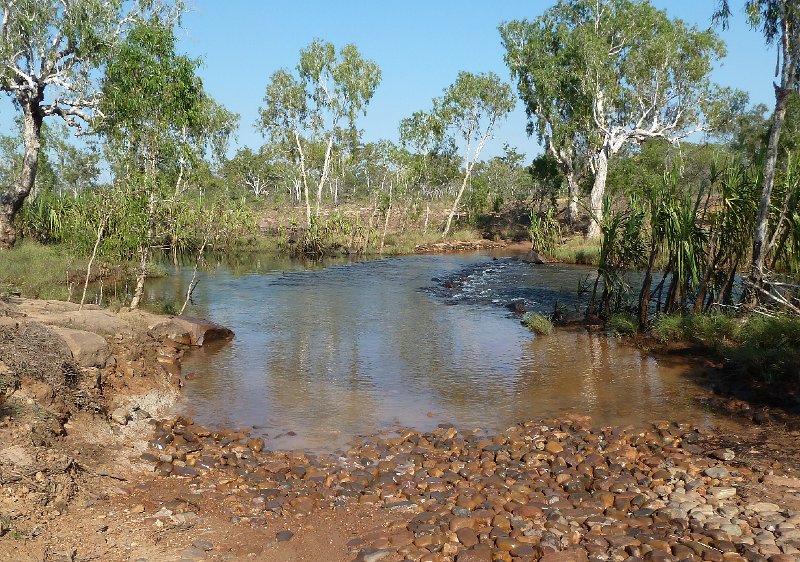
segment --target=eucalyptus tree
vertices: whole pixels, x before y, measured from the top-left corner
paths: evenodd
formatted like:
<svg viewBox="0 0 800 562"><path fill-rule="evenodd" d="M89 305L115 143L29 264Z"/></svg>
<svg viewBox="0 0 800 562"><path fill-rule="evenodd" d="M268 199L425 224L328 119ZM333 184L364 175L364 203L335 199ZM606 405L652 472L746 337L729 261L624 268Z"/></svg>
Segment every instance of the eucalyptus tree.
<svg viewBox="0 0 800 562"><path fill-rule="evenodd" d="M168 203L172 203L172 211L180 211L182 186L186 165L209 149L222 152L227 136L234 126L236 116L218 105L206 95L201 81L195 73L200 61L176 53L173 22L154 17L140 22L130 30L124 42L117 47L106 66L102 82L103 92L100 105L103 117L96 127L106 140L107 155L115 173L117 186L124 191L126 199L146 212L139 213L140 223L134 236L139 246L140 268L131 308L137 308L142 294L150 248L154 241L159 223L170 222Z"/></svg>
<svg viewBox="0 0 800 562"><path fill-rule="evenodd" d="M760 184L761 194L754 238L749 283L754 290L746 292L745 298L755 303L760 297L760 292L764 284L764 265L767 255L772 248L769 238L769 221L772 193L775 180L781 134L791 93L797 90L800 83L800 6L796 0L745 0L744 4L751 26L761 31L767 44L777 46L776 76L780 81L774 83L775 106L768 136L764 169ZM715 15L726 27L730 13L730 0L721 0L719 12Z"/></svg>
<svg viewBox="0 0 800 562"><path fill-rule="evenodd" d="M442 236L447 236L462 197L469 183L473 169L485 145L492 136L495 126L514 108L515 100L512 89L493 73L477 74L461 71L452 85L446 88L442 96L433 100L433 109L429 112L417 112L401 122L400 130L402 142L423 146L433 146L461 142L464 153L464 168L462 182L448 216Z"/></svg>
<svg viewBox="0 0 800 562"><path fill-rule="evenodd" d="M44 118L56 116L78 131L83 131L95 115L99 99L94 75L145 8L153 9L154 3L150 1L102 0L0 0L1 23L0 28L0 90L11 96L23 117L24 129L24 153L20 168L13 183L0 192L0 249L11 248L17 239L13 220L34 185L41 146L41 129ZM155 9L163 13L177 10L174 4L159 4Z"/></svg>
<svg viewBox="0 0 800 562"><path fill-rule="evenodd" d="M229 182L249 192L258 199L262 199L268 196L273 177L271 163L264 150L255 152L247 146L239 149L233 157L224 162L221 172L227 183Z"/></svg>
<svg viewBox="0 0 800 562"><path fill-rule="evenodd" d="M724 43L710 30L701 31L667 15L644 0L561 0L533 22L522 21L506 23L501 29L508 52L507 61L516 77L529 113L536 116L538 130L551 135L548 145L560 148L579 138L590 148L589 168L595 174L589 205L591 220L588 237L599 237L609 160L625 146L653 138L664 138L674 143L695 132L704 130L708 114L720 106L714 103L716 91L709 79L713 63L724 55Z"/></svg>
<svg viewBox="0 0 800 562"><path fill-rule="evenodd" d="M290 147L295 156L302 180L307 222L311 226L312 215L309 192L311 180L316 182L316 215L319 215L323 189L329 175L334 145L336 141L353 146L357 145L360 133L356 127L357 116L364 113L380 82L381 73L377 63L363 58L355 45L349 44L338 50L328 41L316 40L300 52L300 59L295 69L296 74L287 69L280 69L272 75L267 86L258 124L265 136L275 143L281 143ZM312 177L308 159L309 143L324 142L325 149L322 165L316 178Z"/></svg>
<svg viewBox="0 0 800 562"><path fill-rule="evenodd" d="M517 86L518 93L525 106L528 119L527 130L529 135L535 134L547 153L557 164L567 185L567 218L571 227L575 225L578 215L579 180L586 170L591 150L588 141L594 138L589 134L591 98L575 68L569 34L571 30L566 25L557 25L554 15L548 12L533 22L523 20L504 23L499 28L503 44L506 50L505 61Z"/></svg>

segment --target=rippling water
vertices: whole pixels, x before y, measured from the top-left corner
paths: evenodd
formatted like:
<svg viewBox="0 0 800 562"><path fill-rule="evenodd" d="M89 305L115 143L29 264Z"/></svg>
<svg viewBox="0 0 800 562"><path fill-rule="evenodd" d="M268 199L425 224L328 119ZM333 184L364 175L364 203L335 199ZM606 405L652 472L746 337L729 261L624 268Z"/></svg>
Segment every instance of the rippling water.
<svg viewBox="0 0 800 562"><path fill-rule="evenodd" d="M405 257L336 264L312 270L294 262L268 262L233 268L222 265L201 275L190 314L203 316L234 329L236 339L188 353L184 361L184 373L190 374L178 410L193 415L198 422L210 425L253 426L269 435L272 447L329 450L345 445L354 435L374 433L404 425L425 430L445 421L461 426L500 429L523 419L571 413L590 414L597 423L631 423L660 418L710 423L710 416L692 403L693 386L685 377L686 365L668 365L607 337L582 330L557 330L549 336L534 337L503 305L523 300L529 309L551 312L556 302L567 309L578 307L577 288L592 270L584 267L557 265L532 266L511 258L494 259L488 255L409 256ZM151 295L181 297L192 271L187 268L148 287Z"/></svg>

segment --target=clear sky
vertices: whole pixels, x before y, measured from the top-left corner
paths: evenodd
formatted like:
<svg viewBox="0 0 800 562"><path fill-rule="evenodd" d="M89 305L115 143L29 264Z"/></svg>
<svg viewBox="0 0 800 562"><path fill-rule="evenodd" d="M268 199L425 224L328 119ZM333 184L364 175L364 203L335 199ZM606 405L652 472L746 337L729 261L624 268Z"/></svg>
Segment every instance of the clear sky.
<svg viewBox="0 0 800 562"><path fill-rule="evenodd" d="M295 67L300 51L315 38L327 39L339 47L347 43L356 43L362 55L375 61L382 69L382 81L360 125L368 142L384 138L397 140L399 121L417 110L429 110L432 98L440 95L462 69L474 72L492 71L509 81L497 27L504 21L524 18L533 19L554 3L548 0L400 0L293 0L189 0L190 9L178 33L180 51L204 60L199 72L208 91L216 100L242 116L236 145L261 146L262 139L254 126L269 76L280 67ZM775 64L775 49L766 47L760 34L750 30L740 9L745 0L732 0L735 13L729 31L719 31L728 46L728 56L713 77L720 84L748 91L752 102L773 105L772 83ZM484 152L488 156L500 154L506 142L532 157L540 151L536 141L525 134L525 115L520 103L514 113L502 124ZM701 28L709 27L718 0L654 0L655 4L669 13ZM15 111L9 98L0 103L0 123L8 124Z"/></svg>
<svg viewBox="0 0 800 562"><path fill-rule="evenodd" d="M485 0L321 1L192 0L180 35L180 49L205 61L199 72L212 97L241 116L238 144L258 147L263 141L254 126L269 76L280 67L295 67L301 49L318 37L340 46L354 42L364 56L375 61L382 69L382 81L360 125L368 142L384 138L397 140L399 121L417 110L430 108L431 100L453 82L460 69L475 72L493 71L510 81L497 26L507 20L538 17L552 2L544 0ZM740 8L735 13L729 30L719 32L728 46L728 56L713 77L719 84L749 91L752 102L773 105L772 85L776 50L766 47L760 34L750 30ZM490 156L500 153L505 142L532 156L540 151L535 139L526 137L523 105L519 102L516 110L498 130L485 151ZM655 4L669 13L701 28L708 28L718 0L655 0ZM733 0L734 7L745 2Z"/></svg>

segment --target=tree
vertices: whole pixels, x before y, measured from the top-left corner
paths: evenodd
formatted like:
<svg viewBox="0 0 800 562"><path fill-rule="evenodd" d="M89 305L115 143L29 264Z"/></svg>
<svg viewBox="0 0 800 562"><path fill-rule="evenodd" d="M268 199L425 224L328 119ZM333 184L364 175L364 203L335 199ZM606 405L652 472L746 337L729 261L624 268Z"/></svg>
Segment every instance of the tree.
<svg viewBox="0 0 800 562"><path fill-rule="evenodd" d="M14 182L0 193L0 250L12 247L16 240L14 218L34 186L41 147L42 122L46 117L57 116L80 132L91 121L99 102L93 74L105 62L128 28L140 16L142 6L134 2L119 0L0 0L2 19L0 26L0 59L2 66L0 73L0 90L12 97L23 116L23 136L24 152L20 169Z"/></svg>
<svg viewBox="0 0 800 562"><path fill-rule="evenodd" d="M272 166L263 149L258 152L253 152L249 147L243 147L238 150L233 158L225 161L222 172L228 181L250 192L258 199L267 197L273 178Z"/></svg>
<svg viewBox="0 0 800 562"><path fill-rule="evenodd" d="M557 164L567 184L567 218L570 226L574 226L578 216L578 200L580 176L587 168L588 159L591 152L588 141L590 99L581 82L580 76L565 69L578 71L570 65L572 55L567 26L557 25L550 13L546 14L534 22L514 21L503 24L499 28L506 52L505 61L517 83L518 93L525 106L528 119L527 130L529 135L535 133L549 155Z"/></svg>
<svg viewBox="0 0 800 562"><path fill-rule="evenodd" d="M400 130L403 143L411 143L421 147L446 145L448 138L454 145L458 140L462 143L464 154L464 170L462 182L450 211L442 236L447 236L462 197L469 183L473 169L486 143L492 136L495 125L513 109L515 101L511 88L494 73L474 74L462 71L458 75L456 81L446 89L442 97L433 100L433 109L428 113L418 112L401 122Z"/></svg>
<svg viewBox="0 0 800 562"><path fill-rule="evenodd" d="M107 140L107 153L116 174L116 185L132 200L138 200L140 209L147 209L140 215L139 236L140 270L130 308L136 308L142 295L150 248L154 241L160 221L157 216L158 211L166 211L164 203L172 202L177 208L187 167L209 150L219 153L224 152L225 139L234 126L236 116L225 110L206 95L201 80L194 74L200 62L176 53L172 22L153 17L134 26L123 43L116 48L105 69L101 106L103 117L97 128Z"/></svg>
<svg viewBox="0 0 800 562"><path fill-rule="evenodd" d="M562 0L534 22L512 22L501 29L508 37L509 61L519 80L533 88L532 98L525 101L530 111L543 121L555 121L550 125L539 125L540 130L560 131L549 144L568 142L577 135L590 149L589 167L594 173L594 183L590 195L589 208L591 215L588 237L599 237L609 160L627 145L653 138L663 138L675 142L705 128L705 117L720 106L713 103L718 93L708 80L713 62L724 55L723 43L711 30L701 31L678 20L673 20L645 0ZM554 97L565 96L573 106L566 106ZM531 59L531 53L541 53L542 60ZM546 70L534 69L537 64L545 64ZM526 49L526 40L535 46Z"/></svg>
<svg viewBox="0 0 800 562"><path fill-rule="evenodd" d="M745 292L744 299L752 304L757 303L764 288L764 264L768 253L772 249L769 238L769 220L772 194L776 172L781 134L791 93L797 90L800 78L800 4L794 0L746 0L744 4L751 26L756 29L760 29L768 45L778 45L776 72L779 82L774 83L775 105L767 143L764 169L760 184L761 194L757 221L754 236L750 274L748 278L749 290ZM721 0L719 12L715 16L727 26L730 11L729 0Z"/></svg>
<svg viewBox="0 0 800 562"><path fill-rule="evenodd" d="M337 52L333 44L318 39L301 51L296 76L286 69L280 69L272 75L267 86L258 124L264 134L275 143L282 143L294 152L302 180L306 209L307 223L311 225L311 206L309 194L310 172L308 165L308 151L310 143L321 141L326 145L321 167L316 178L316 215L319 215L323 189L329 175L335 141L354 146L358 144L359 132L355 125L358 115L364 113L380 82L381 72L377 64L362 57L355 45L347 44Z"/></svg>

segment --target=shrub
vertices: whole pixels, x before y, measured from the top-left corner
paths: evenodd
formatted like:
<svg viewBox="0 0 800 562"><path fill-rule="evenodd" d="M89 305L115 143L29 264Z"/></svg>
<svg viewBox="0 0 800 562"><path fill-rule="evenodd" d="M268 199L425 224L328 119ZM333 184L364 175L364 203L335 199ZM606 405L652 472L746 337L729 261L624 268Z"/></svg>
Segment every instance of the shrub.
<svg viewBox="0 0 800 562"><path fill-rule="evenodd" d="M752 375L760 378L771 384L776 383L784 384L795 389L800 382L800 318L784 316L774 317L753 316L749 318L739 331L738 335L739 343L731 352L732 358Z"/></svg>
<svg viewBox="0 0 800 562"><path fill-rule="evenodd" d="M731 340L735 337L736 327L735 321L732 317L725 314L715 313L717 314L701 314L691 315L684 318L684 336L693 343L698 344L718 352L722 351L729 345Z"/></svg>

